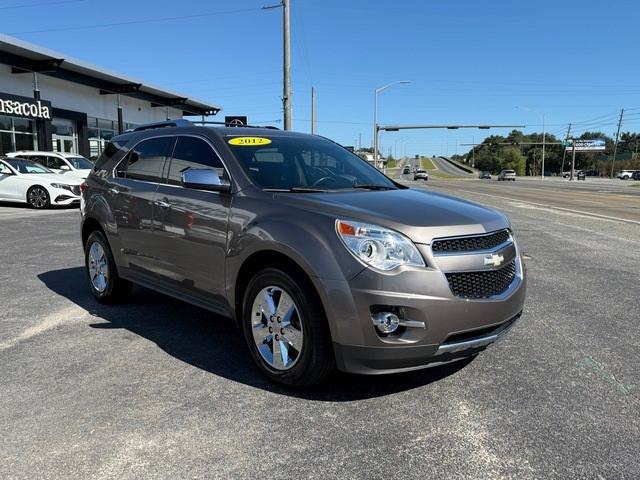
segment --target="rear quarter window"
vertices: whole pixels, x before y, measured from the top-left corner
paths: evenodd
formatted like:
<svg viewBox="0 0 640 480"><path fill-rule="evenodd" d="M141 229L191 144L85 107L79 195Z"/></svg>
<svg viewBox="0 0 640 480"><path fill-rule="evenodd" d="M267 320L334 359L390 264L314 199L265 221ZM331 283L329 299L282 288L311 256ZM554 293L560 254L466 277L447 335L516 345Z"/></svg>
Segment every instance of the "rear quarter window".
<svg viewBox="0 0 640 480"><path fill-rule="evenodd" d="M116 154L124 149L128 142L127 140L120 140L116 141L112 141L108 143L103 152L96 161L95 164L94 171L101 170Z"/></svg>

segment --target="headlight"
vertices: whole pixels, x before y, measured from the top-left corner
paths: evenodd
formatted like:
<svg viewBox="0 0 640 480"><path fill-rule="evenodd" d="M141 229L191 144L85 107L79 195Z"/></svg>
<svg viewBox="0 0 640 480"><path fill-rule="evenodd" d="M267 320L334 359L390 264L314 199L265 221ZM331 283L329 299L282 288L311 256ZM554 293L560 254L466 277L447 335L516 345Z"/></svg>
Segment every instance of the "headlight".
<svg viewBox="0 0 640 480"><path fill-rule="evenodd" d="M72 188L70 185L57 183L51 183L51 186L55 188L62 189L64 189L72 192Z"/></svg>
<svg viewBox="0 0 640 480"><path fill-rule="evenodd" d="M414 244L405 236L395 231L376 225L340 220L336 220L336 231L348 249L357 259L374 268L384 271L388 271L402 265L419 266L425 266L424 260Z"/></svg>

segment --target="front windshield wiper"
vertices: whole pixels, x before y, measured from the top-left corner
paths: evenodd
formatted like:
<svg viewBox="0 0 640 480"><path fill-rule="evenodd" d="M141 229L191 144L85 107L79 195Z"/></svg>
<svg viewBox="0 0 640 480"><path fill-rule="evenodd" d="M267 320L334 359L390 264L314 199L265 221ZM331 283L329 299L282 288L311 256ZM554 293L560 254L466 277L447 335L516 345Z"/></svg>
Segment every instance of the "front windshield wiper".
<svg viewBox="0 0 640 480"><path fill-rule="evenodd" d="M303 187L293 187L289 188L266 188L262 190L266 192L287 193L312 193L325 192L328 190L322 189L311 188Z"/></svg>
<svg viewBox="0 0 640 480"><path fill-rule="evenodd" d="M397 188L393 186L374 184L363 184L355 183L352 187L352 188L357 189L380 190L393 190L397 189Z"/></svg>

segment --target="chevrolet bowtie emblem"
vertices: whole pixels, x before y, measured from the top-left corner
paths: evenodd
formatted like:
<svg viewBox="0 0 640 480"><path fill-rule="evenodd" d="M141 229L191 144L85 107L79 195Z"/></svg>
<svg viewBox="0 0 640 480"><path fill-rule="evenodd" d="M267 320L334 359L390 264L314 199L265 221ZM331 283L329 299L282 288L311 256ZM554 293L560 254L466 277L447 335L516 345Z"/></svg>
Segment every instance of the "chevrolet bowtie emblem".
<svg viewBox="0 0 640 480"><path fill-rule="evenodd" d="M500 266L504 260L504 258L502 254L493 254L484 257L484 265L486 266L490 265L496 267Z"/></svg>

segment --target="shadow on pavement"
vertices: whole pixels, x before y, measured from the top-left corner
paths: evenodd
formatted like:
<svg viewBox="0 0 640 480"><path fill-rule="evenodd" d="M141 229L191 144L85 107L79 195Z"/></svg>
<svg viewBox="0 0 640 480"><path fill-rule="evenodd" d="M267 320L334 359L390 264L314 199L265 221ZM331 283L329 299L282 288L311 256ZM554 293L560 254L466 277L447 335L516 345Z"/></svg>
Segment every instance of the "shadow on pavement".
<svg viewBox="0 0 640 480"><path fill-rule="evenodd" d="M52 291L72 301L97 318L90 326L96 329L125 329L153 342L170 355L196 367L231 380L279 394L319 401L351 401L379 397L420 387L454 374L473 360L465 360L442 366L403 374L374 376L362 376L337 373L322 384L302 391L288 389L269 382L257 369L253 363L242 336L232 321L209 312L144 288L135 288L128 304L118 305L103 305L94 300L89 291L83 267L76 267L44 272L37 277Z"/></svg>

